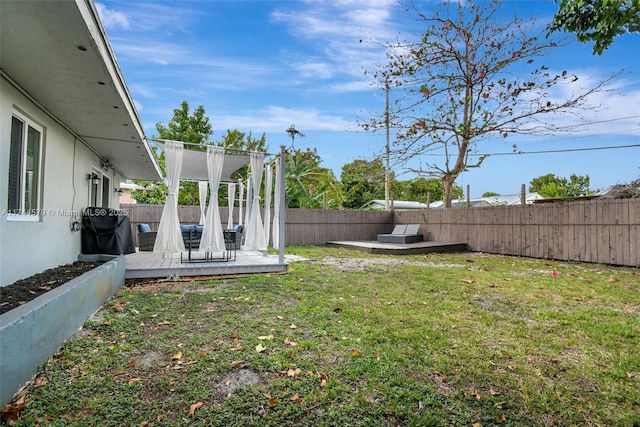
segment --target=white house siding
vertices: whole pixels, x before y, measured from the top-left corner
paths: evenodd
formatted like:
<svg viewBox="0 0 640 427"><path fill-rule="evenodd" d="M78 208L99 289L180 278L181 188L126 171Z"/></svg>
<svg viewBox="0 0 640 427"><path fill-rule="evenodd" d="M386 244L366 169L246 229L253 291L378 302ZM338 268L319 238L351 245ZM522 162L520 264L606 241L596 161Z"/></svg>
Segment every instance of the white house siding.
<svg viewBox="0 0 640 427"><path fill-rule="evenodd" d="M0 77L0 210L0 281L0 286L8 285L17 280L56 266L75 261L81 249L80 232L72 232L70 228L71 211L80 211L89 204L89 183L86 176L95 167L100 167L100 159L80 142L75 140L75 160L74 156L74 136L67 131L44 112L26 98L4 79ZM11 118L14 107L43 127L43 171L41 208L43 214L40 221L18 221L8 220L7 210L8 198L8 172ZM106 172L111 179L111 187L109 191L112 207L117 208L120 200L112 189L125 179L111 170Z"/></svg>

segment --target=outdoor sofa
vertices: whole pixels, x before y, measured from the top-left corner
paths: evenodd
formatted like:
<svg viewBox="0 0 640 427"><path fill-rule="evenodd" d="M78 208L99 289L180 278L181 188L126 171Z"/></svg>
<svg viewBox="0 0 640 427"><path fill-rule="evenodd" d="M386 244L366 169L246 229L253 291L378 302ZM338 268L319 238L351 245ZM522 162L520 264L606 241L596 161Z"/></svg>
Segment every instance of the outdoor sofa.
<svg viewBox="0 0 640 427"><path fill-rule="evenodd" d="M423 240L423 236L419 232L420 224L410 224L406 225L396 225L393 230L391 234L377 234L377 241L381 243L397 243L402 244L419 242Z"/></svg>
<svg viewBox="0 0 640 427"><path fill-rule="evenodd" d="M180 225L182 237L186 248L188 251L190 246L193 250L197 250L200 244L202 233L204 226L195 224L182 224ZM137 225L138 231L138 242L140 251L153 251L154 246L157 233L156 231L152 231L150 225L145 223L140 223ZM235 232L235 242L225 242L227 249L236 249L240 247L242 238L243 226L241 225L236 225L233 229Z"/></svg>

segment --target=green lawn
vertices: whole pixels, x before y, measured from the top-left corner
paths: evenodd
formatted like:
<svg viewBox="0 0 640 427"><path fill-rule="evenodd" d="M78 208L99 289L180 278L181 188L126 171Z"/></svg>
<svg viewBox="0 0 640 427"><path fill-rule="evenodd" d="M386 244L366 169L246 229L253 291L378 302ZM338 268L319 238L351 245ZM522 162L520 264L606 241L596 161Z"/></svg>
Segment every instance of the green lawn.
<svg viewBox="0 0 640 427"><path fill-rule="evenodd" d="M311 261L293 263L286 275L260 275L195 282L165 282L125 288L44 366L24 397L25 406L14 426L56 425L101 426L307 426L473 426L640 426L640 271L636 269L468 253L403 256L372 256L345 250L314 247L288 248L286 252L306 257Z"/></svg>

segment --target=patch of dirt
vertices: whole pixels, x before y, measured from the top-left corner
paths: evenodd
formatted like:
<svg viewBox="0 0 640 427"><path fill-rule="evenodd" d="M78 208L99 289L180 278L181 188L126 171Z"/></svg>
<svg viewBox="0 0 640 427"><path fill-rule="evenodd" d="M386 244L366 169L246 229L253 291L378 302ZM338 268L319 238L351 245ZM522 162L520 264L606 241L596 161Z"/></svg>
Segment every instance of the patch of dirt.
<svg viewBox="0 0 640 427"><path fill-rule="evenodd" d="M217 383L213 384L212 389L215 397L223 399L229 397L234 390L241 387L249 385L256 385L261 383L260 375L256 372L250 369L240 369L230 373L224 377Z"/></svg>
<svg viewBox="0 0 640 427"><path fill-rule="evenodd" d="M103 261L95 262L83 262L77 261L72 263L62 265L58 267L46 270L42 272L26 278L19 280L12 284L0 287L0 314L3 314L30 301L47 292L66 283L75 278L103 264Z"/></svg>
<svg viewBox="0 0 640 427"><path fill-rule="evenodd" d="M384 269L385 266L407 265L428 267L435 268L462 268L467 266L459 264L436 263L413 261L394 258L346 258L324 257L321 262L330 265L335 266L337 270L344 272L365 271L370 271L373 269L380 268Z"/></svg>

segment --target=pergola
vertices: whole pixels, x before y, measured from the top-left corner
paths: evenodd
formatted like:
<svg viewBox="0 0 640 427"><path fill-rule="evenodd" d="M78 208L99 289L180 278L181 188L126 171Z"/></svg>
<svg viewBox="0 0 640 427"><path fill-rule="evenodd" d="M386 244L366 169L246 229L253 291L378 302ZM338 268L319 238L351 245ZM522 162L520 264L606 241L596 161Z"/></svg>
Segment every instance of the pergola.
<svg viewBox="0 0 640 427"><path fill-rule="evenodd" d="M251 172L247 182L246 213L244 220L245 240L241 250L266 251L271 236L272 246L279 249L279 262L284 263L285 197L284 169L285 149L282 145L279 155L272 161L265 165L265 152L244 152L236 150L227 152L224 147L194 144L179 141L163 140L154 140L165 153L168 194L162 214L154 247L154 252L166 254L171 254L185 251L178 215L178 193L181 180L200 181L201 210L204 214L204 199L206 195L206 182L208 182L211 194L204 218L199 250L205 252L218 252L225 251L223 230L219 212L218 191L221 182L228 182L230 225L235 197L235 183L231 181L231 174L249 163ZM260 195L263 173L266 177L264 207L264 218L261 214ZM239 181L239 224L243 223L242 213L243 191L244 183ZM271 228L271 188L275 186L274 203L273 226ZM276 183L272 186L272 163L276 168ZM196 145L199 149L190 149L184 146Z"/></svg>

